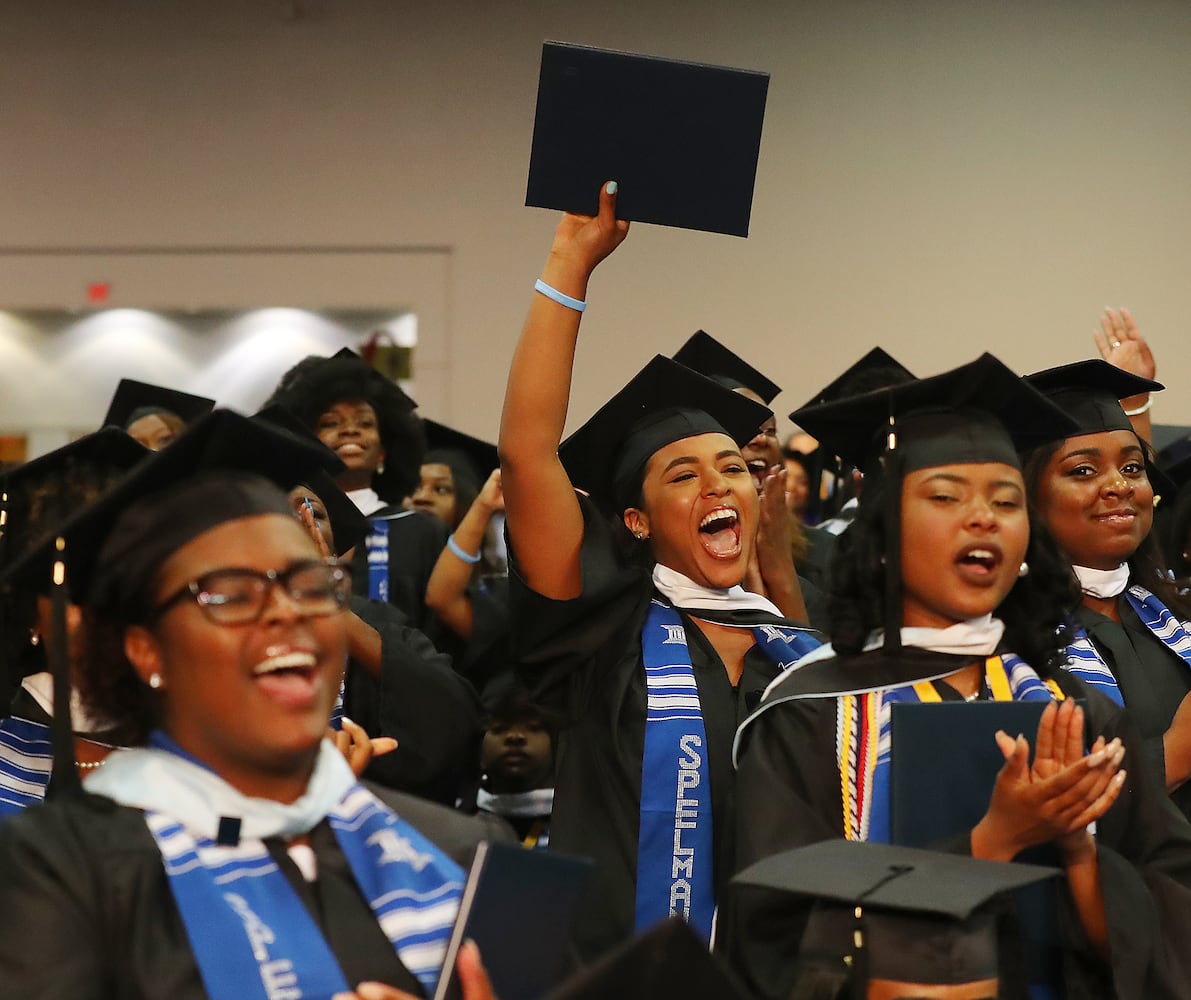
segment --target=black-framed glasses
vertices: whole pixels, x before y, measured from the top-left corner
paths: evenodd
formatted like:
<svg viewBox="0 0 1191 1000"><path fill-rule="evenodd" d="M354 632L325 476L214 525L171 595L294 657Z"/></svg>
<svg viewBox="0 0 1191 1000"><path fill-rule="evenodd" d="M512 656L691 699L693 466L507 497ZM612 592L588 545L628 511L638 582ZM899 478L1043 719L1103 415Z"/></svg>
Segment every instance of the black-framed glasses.
<svg viewBox="0 0 1191 1000"><path fill-rule="evenodd" d="M237 625L254 623L262 616L274 586L280 586L302 617L319 617L336 613L346 607L351 591L350 571L333 559L301 561L281 570L260 571L246 568L230 568L211 571L187 583L153 609L150 617L154 620L182 600L193 599L211 621L224 625Z"/></svg>

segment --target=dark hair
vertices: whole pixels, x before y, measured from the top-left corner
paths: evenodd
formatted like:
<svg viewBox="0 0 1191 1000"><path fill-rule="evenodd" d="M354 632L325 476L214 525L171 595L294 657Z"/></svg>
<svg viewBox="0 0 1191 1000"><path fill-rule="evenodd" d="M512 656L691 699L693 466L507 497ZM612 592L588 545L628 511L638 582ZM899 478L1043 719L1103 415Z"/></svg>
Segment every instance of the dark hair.
<svg viewBox="0 0 1191 1000"><path fill-rule="evenodd" d="M1180 619L1191 620L1191 602L1170 579L1169 568L1162 552L1156 531L1153 527L1127 561L1130 568L1130 581L1140 584L1153 593ZM1032 503L1036 502L1042 479L1050 460L1065 442L1060 440L1036 449L1024 457L1023 470L1027 491ZM1155 467L1155 454L1151 445L1139 438L1143 452L1147 476ZM1071 566L1068 558L1061 554L1066 566Z"/></svg>
<svg viewBox="0 0 1191 1000"><path fill-rule="evenodd" d="M432 449L423 456L422 465L437 464L445 465L450 470L455 497L454 523L447 526L453 530L466 514L478 496L484 483L477 482L471 461L463 453L456 449Z"/></svg>
<svg viewBox="0 0 1191 1000"><path fill-rule="evenodd" d="M372 485L380 497L388 503L398 503L417 487L426 446L425 432L421 419L413 412L412 403L398 387L358 358L310 356L299 362L284 374L264 406L281 405L287 408L312 431L316 431L320 416L338 401L359 400L369 403L377 415L379 436L385 451L384 471L374 474Z"/></svg>
<svg viewBox="0 0 1191 1000"><path fill-rule="evenodd" d="M1030 509L1030 537L1025 558L1030 572L1018 580L996 612L1006 625L1005 640L1009 648L1043 676L1050 676L1064 663L1070 616L1079 603L1079 592L1074 577L1048 530ZM831 642L840 653L859 653L870 634L884 626L884 556L888 546L884 524L884 497L889 485L879 471L868 475L855 520L849 529L841 535L832 568L829 601Z"/></svg>
<svg viewBox="0 0 1191 1000"><path fill-rule="evenodd" d="M82 646L83 668L77 672L76 684L83 702L92 714L109 722L111 738L121 746L142 746L161 719L157 694L143 682L124 653L124 637L126 629L134 622L118 620L109 613L101 614L86 605L82 613L83 642Z"/></svg>

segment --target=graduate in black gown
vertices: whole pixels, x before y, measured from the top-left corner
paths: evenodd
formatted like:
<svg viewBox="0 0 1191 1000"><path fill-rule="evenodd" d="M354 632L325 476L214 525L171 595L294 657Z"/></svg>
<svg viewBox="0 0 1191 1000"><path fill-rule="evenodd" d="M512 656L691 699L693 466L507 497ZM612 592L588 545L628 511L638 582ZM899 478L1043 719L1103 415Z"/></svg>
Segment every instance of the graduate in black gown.
<svg viewBox="0 0 1191 1000"><path fill-rule="evenodd" d="M425 612L424 596L430 573L446 541L447 531L439 521L400 505L418 483L420 466L426 447L425 434L413 400L355 353L345 349L330 358L309 356L285 373L265 406L282 405L339 457L345 466L336 481L373 525L365 544L356 547L353 564L353 589L362 596L388 601L402 610L413 624L437 640L440 624Z"/></svg>
<svg viewBox="0 0 1191 1000"><path fill-rule="evenodd" d="M1147 449L1118 401L1160 389L1161 384L1127 373L1103 360L1091 360L1036 373L1026 377L1077 422L1077 432L1036 449L1025 461L1026 484L1043 521L1058 541L1080 584L1081 600L1075 612L1077 628L1070 644L1071 670L1127 707L1142 735L1149 765L1184 814L1191 817L1191 602L1169 580L1153 527L1155 502L1165 488L1157 485Z"/></svg>
<svg viewBox="0 0 1191 1000"><path fill-rule="evenodd" d="M938 846L992 860L1011 860L1026 848L1048 845L1067 877L1059 899L1061 985L1035 981L1032 996L1169 997L1185 995L1188 967L1177 943L1191 934L1191 830L1141 764L1136 730L1115 704L1061 668L1066 646L1057 629L1073 596L1072 584L1045 532L1031 531L1016 448L1072 426L1065 416L989 356L950 374L795 413L792 418L867 471L857 520L843 539L834 577L832 646L811 654L775 684L738 736L739 845L742 865L795 846L838 838L890 841L889 706L897 701L1036 700L1048 704L1033 740L999 733L995 740L1005 760L983 817L970 832ZM806 909L752 889L731 897L721 917L722 944L759 996L785 997L796 972L796 948ZM1002 970L1006 982L1023 983L1020 970Z"/></svg>
<svg viewBox="0 0 1191 1000"><path fill-rule="evenodd" d="M736 726L780 667L818 642L783 619L784 601L798 586L787 550L765 578L773 601L739 587L752 558L761 503L740 450L766 418L765 408L665 358L656 358L560 448L583 299L592 270L623 241L629 225L615 219L615 184L601 188L598 218L566 214L559 226L511 366L499 443L509 542L515 665L537 699L562 713L550 848L595 858L594 890L578 929L582 954L590 958L670 913L684 914L706 941L717 891L732 873L734 788L729 746Z"/></svg>
<svg viewBox="0 0 1191 1000"><path fill-rule="evenodd" d="M63 786L55 801L17 815L0 827L0 907L6 922L0 941L0 981L6 994L28 998L200 998L350 995L362 981L380 981L387 999L433 991L464 878L458 861L490 826L433 805L377 794L359 783L325 734L348 650L342 612L349 590L343 568L322 558L281 490L244 466L269 472L325 462L325 450L286 438L234 414L217 411L64 526L69 578L84 606L88 647L78 676L84 705L115 723L130 749L113 752L78 794ZM486 1000L473 949L460 958L467 997Z"/></svg>

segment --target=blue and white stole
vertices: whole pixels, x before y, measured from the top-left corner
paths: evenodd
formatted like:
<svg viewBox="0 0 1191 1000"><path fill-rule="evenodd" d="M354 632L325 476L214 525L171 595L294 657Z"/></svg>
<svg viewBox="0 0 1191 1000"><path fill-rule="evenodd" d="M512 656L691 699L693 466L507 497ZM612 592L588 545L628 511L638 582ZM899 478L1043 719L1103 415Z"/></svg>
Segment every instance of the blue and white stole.
<svg viewBox="0 0 1191 1000"><path fill-rule="evenodd" d="M369 520L369 531L365 538L368 574L368 595L369 599L387 602L389 598L389 521L383 518L374 518Z"/></svg>
<svg viewBox="0 0 1191 1000"><path fill-rule="evenodd" d="M0 720L0 819L43 801L50 780L53 758L51 733L49 727L40 723L13 717Z"/></svg>
<svg viewBox="0 0 1191 1000"><path fill-rule="evenodd" d="M1151 632L1191 668L1191 633L1184 622L1175 616L1161 601L1158 597L1139 585L1133 585L1128 588L1125 595L1127 601L1140 620Z"/></svg>
<svg viewBox="0 0 1191 1000"><path fill-rule="evenodd" d="M436 986L462 893L464 873L450 858L358 784L340 753L324 740L307 793L291 806L244 797L165 738L156 737L152 748L118 752L109 757L105 768L88 779L86 789L144 809L146 822L161 852L165 870L207 992L215 1000L288 1000L329 996L351 989L313 918L267 850L263 837L295 834L327 818L356 881L403 964L431 995ZM224 834L230 815L240 827L240 839Z"/></svg>
<svg viewBox="0 0 1191 1000"><path fill-rule="evenodd" d="M677 609L656 597L651 603L641 637L647 688L647 703L641 789L636 890L635 927L639 932L673 915L683 916L702 940L709 943L715 910L715 884L712 805L706 733L684 625ZM752 627L759 648L783 667L820 644L809 632L773 625Z"/></svg>
<svg viewBox="0 0 1191 1000"><path fill-rule="evenodd" d="M942 700L932 681L927 680L897 688L841 696L837 700L837 756L841 785L845 839L889 843L891 835L889 778L891 755L891 705L895 702L936 702ZM1043 701L1064 699L1063 692L1053 680L1043 681L1031 667L1011 652L985 658L985 678L993 700Z"/></svg>

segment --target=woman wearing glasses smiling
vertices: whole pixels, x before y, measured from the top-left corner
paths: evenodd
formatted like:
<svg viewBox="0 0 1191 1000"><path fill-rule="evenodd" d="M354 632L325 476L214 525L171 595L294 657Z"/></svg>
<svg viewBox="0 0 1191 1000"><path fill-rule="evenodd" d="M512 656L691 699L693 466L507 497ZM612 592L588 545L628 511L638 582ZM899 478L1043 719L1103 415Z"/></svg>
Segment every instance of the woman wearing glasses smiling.
<svg viewBox="0 0 1191 1000"><path fill-rule="evenodd" d="M447 852L457 853L459 824L421 807L418 830L357 780L325 734L348 652L343 613L351 583L339 564L322 558L281 489L258 475L227 469L247 457L293 469L322 452L225 411L214 414L159 458L151 459L64 529L73 587L83 599L88 650L78 678L84 703L108 713L132 749L117 751L88 779L86 791L14 817L0 832L0 905L7 927L0 939L0 982L22 997L145 998L403 997L433 992L462 888L463 872ZM473 948L459 960L467 1000L491 996Z"/></svg>

